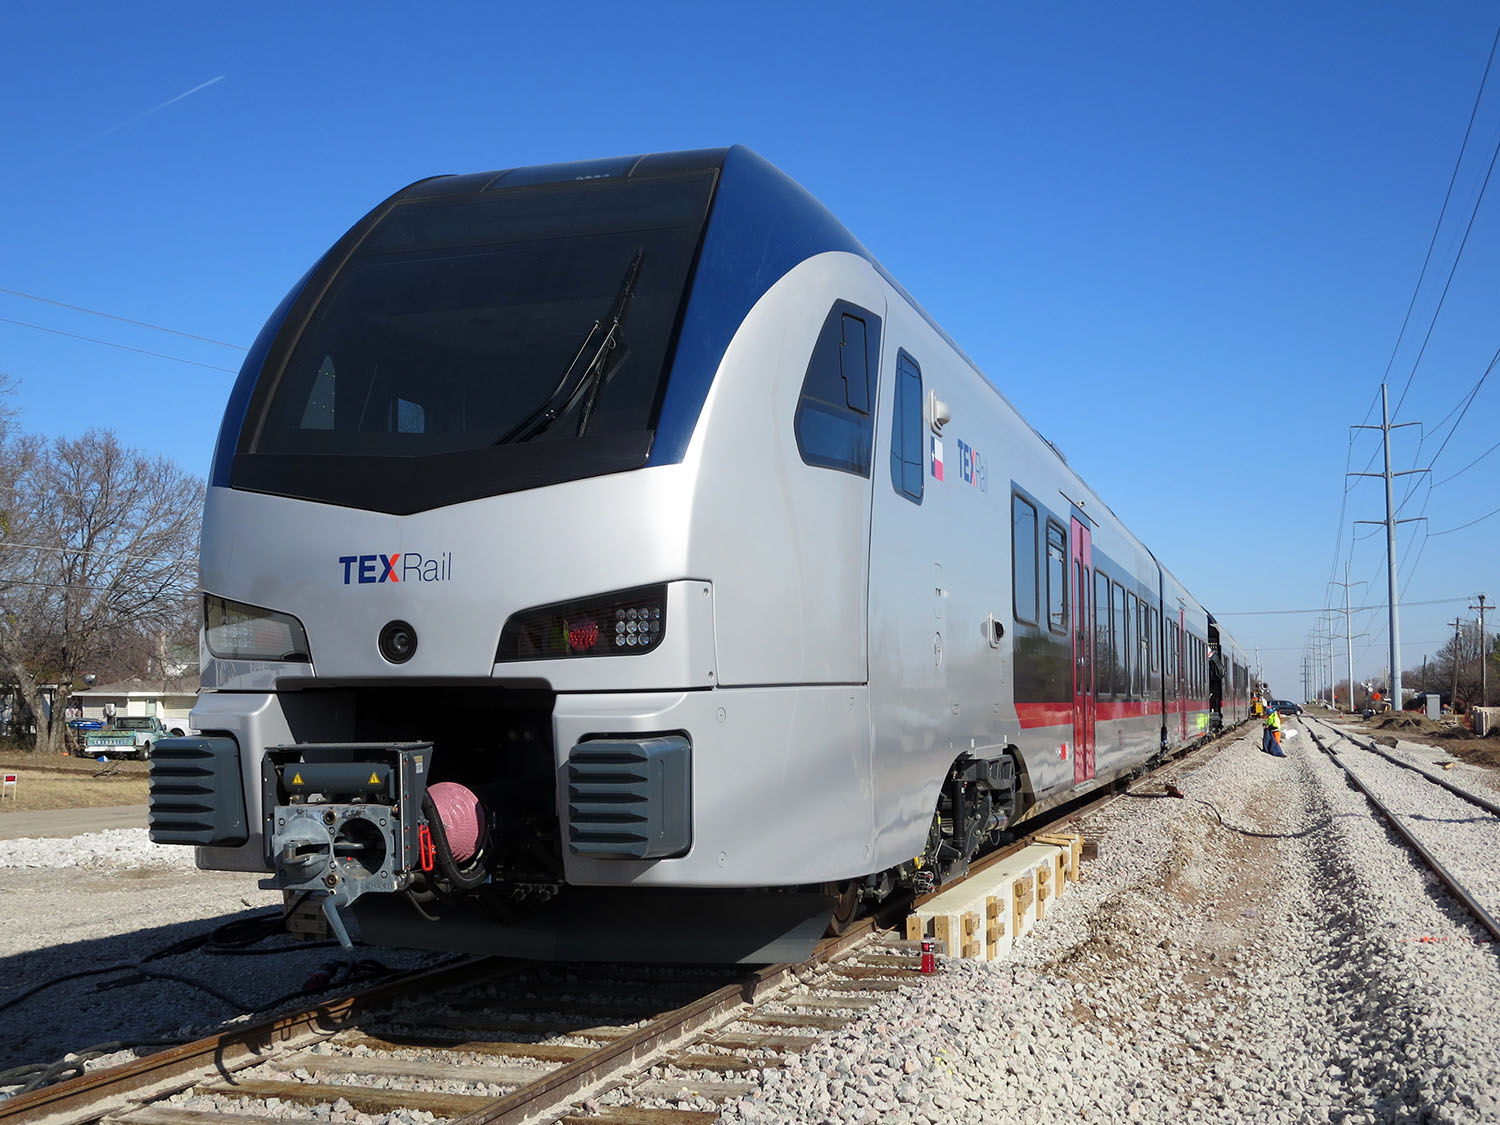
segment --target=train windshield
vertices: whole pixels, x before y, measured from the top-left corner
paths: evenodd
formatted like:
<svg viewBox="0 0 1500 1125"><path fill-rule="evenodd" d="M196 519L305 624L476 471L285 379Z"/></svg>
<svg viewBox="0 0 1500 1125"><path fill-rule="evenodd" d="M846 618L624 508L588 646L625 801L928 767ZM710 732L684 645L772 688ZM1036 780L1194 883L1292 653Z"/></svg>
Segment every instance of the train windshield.
<svg viewBox="0 0 1500 1125"><path fill-rule="evenodd" d="M650 178L569 182L400 202L379 218L331 278L312 309L282 332L297 332L283 363L268 363L252 400L231 483L238 487L391 512L410 512L483 496L645 465L672 348L714 181L711 171Z"/></svg>

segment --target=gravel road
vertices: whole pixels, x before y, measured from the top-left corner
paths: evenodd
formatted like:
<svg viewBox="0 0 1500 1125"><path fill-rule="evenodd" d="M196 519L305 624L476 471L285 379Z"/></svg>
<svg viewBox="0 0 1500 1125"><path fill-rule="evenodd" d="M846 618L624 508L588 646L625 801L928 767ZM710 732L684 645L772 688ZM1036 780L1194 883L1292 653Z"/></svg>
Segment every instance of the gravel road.
<svg viewBox="0 0 1500 1125"><path fill-rule="evenodd" d="M724 1105L722 1121L774 1123L1157 1122L1479 1122L1500 1120L1500 954L1388 835L1337 768L1304 737L1289 739L1286 760L1261 755L1256 737L1242 737L1174 774L1184 798L1169 798L1153 780L1082 827L1100 852L1008 963L952 962L777 1069L756 1073L757 1091ZM13 844L0 843L0 902L7 916L0 952L10 982L120 958L266 901L249 877L127 865L17 868ZM0 1015L6 1057L27 1057L72 1044L51 1013L77 1003L95 1040L206 1023L226 1011L201 994L154 982L96 995L85 981L74 994L25 1003ZM200 970L237 990L278 991L319 957L301 953L301 968L278 968L279 985L257 980L223 959ZM69 843L83 856L100 857L119 843L80 837ZM649 1077L671 1083L707 1077L656 1068ZM20 986L0 984L0 1005Z"/></svg>

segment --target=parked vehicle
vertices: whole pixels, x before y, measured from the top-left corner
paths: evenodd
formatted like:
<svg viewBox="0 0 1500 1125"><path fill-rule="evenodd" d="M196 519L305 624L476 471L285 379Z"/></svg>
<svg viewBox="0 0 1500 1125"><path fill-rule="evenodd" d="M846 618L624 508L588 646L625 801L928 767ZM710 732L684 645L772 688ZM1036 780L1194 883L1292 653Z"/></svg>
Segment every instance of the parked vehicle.
<svg viewBox="0 0 1500 1125"><path fill-rule="evenodd" d="M119 717L103 729L87 731L85 735L84 755L94 757L101 755L134 757L144 760L149 758L153 744L171 734L159 717Z"/></svg>

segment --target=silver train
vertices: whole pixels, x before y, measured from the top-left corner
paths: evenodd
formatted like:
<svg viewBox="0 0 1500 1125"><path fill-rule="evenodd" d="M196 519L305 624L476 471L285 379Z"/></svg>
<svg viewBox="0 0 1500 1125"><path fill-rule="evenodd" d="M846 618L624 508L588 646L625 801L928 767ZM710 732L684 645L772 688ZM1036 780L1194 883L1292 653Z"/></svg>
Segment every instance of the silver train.
<svg viewBox="0 0 1500 1125"><path fill-rule="evenodd" d="M152 759L151 836L196 847L200 868L268 872L265 884L318 907L341 937L352 914L365 941L542 956L754 960L794 955L874 898L938 885L1026 818L1121 777L1248 714L1248 662L1205 610L828 211L760 156L738 147L425 179L377 206L315 265L274 312L245 362L222 423L204 514L202 692L191 719L200 736L161 743Z"/></svg>

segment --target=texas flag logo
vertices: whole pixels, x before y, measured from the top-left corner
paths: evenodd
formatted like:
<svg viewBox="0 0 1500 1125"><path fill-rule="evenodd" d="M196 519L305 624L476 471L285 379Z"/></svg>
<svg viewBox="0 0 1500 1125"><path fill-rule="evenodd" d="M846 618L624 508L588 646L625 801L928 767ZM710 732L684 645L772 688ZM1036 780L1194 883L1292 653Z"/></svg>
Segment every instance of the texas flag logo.
<svg viewBox="0 0 1500 1125"><path fill-rule="evenodd" d="M943 455L943 449L941 440L933 435L930 439L931 453L931 472L933 477L940 482L944 480Z"/></svg>

